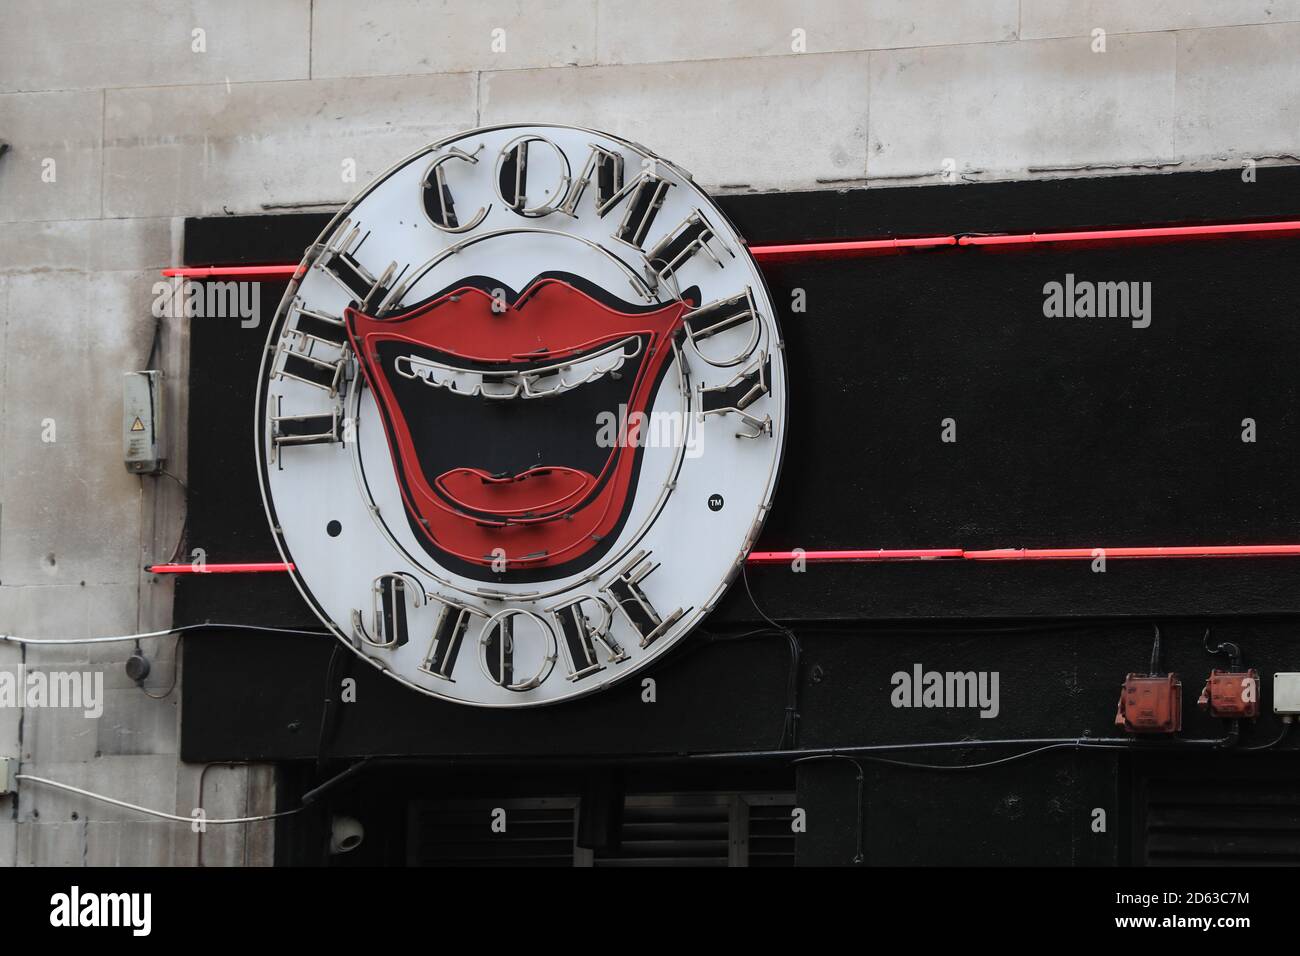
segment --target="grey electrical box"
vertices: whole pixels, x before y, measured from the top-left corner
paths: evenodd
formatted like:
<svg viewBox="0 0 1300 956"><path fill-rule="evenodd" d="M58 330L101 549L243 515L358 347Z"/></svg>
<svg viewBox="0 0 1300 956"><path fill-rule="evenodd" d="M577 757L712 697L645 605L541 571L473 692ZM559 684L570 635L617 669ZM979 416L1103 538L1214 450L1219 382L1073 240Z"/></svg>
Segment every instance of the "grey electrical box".
<svg viewBox="0 0 1300 956"><path fill-rule="evenodd" d="M152 474L160 471L164 462L162 451L161 422L161 389L163 374L157 369L125 373L124 382L123 431L125 464L128 471L139 474Z"/></svg>
<svg viewBox="0 0 1300 956"><path fill-rule="evenodd" d="M1 757L0 762L0 795L7 795L16 791L17 785L18 759L13 757Z"/></svg>
<svg viewBox="0 0 1300 956"><path fill-rule="evenodd" d="M1274 713L1281 715L1291 715L1300 714L1300 672L1279 672L1274 674Z"/></svg>

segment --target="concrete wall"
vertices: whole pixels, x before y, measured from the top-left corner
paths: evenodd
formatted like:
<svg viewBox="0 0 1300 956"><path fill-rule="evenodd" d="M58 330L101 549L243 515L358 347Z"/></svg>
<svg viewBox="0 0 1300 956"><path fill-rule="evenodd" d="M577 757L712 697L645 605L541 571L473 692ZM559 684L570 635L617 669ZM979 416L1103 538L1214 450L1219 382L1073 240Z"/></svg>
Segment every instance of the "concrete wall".
<svg viewBox="0 0 1300 956"><path fill-rule="evenodd" d="M658 0L440 0L102 0L0 0L0 202L0 632L53 639L135 632L170 623L169 586L140 569L171 554L184 510L178 486L166 478L132 478L120 463L120 373L144 366L155 328L150 306L157 269L180 258L180 217L331 205L426 141L478 124L541 120L591 126L632 138L684 165L710 190L787 189L1192 169L1295 161L1300 151L1300 0ZM0 708L0 755L21 755L23 770L186 816L202 805L211 817L266 812L273 797L269 769L181 765L173 639L143 643L155 666L144 695L121 671L132 645L0 646L0 665L103 671L108 702L97 721L66 710ZM270 862L269 827L211 828L201 839L188 828L24 783L18 798L0 801L0 864L168 864ZM171 421L183 421L186 321L167 319L158 363L168 371ZM183 480L184 433L171 429L171 469ZM355 161L357 182L345 181L346 160Z"/></svg>

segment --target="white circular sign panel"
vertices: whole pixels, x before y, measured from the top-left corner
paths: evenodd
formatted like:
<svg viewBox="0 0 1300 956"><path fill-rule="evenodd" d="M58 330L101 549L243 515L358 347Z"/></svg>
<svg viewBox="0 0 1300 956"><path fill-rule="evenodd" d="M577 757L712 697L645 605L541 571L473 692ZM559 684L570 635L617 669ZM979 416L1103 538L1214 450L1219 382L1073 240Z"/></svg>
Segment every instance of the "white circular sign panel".
<svg viewBox="0 0 1300 956"><path fill-rule="evenodd" d="M369 661L410 687L447 700L498 708L545 704L590 693L626 677L671 648L715 605L740 567L769 510L785 442L786 372L781 338L763 277L725 216L683 171L629 141L562 125L473 130L428 147L381 176L340 212L303 259L273 323L260 377L256 430L263 495L278 546L304 596L332 632Z"/></svg>

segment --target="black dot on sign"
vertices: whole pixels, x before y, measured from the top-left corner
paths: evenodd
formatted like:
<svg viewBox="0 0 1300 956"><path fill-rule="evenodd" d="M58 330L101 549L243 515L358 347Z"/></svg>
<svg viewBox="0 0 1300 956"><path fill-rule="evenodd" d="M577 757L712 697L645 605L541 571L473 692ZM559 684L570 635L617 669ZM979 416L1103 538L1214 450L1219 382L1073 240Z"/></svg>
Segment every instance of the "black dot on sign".
<svg viewBox="0 0 1300 956"><path fill-rule="evenodd" d="M709 496L707 503L710 510L716 512L721 510L724 505L724 500L721 495L716 493Z"/></svg>
<svg viewBox="0 0 1300 956"><path fill-rule="evenodd" d="M342 528L341 523L336 520L331 520L327 525L326 530L328 535L332 537L336 537L340 535Z"/></svg>

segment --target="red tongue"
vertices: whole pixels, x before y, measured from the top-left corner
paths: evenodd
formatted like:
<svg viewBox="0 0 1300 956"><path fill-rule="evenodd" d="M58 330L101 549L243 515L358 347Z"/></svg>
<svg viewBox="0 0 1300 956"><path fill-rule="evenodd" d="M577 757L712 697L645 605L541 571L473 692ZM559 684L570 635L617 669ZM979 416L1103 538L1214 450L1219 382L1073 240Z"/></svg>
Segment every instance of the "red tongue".
<svg viewBox="0 0 1300 956"><path fill-rule="evenodd" d="M566 510L585 497L596 479L585 471L564 467L536 467L513 477L493 477L476 468L459 468L450 470L439 476L435 483L449 500L468 510L504 516L543 516Z"/></svg>

